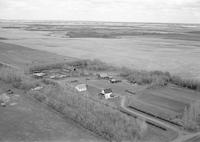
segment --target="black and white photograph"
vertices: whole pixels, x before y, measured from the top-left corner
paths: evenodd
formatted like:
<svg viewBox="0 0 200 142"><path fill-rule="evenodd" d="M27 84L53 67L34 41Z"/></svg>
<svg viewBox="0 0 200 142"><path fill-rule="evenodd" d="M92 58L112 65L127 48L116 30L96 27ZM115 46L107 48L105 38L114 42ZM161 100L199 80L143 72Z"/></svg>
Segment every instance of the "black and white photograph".
<svg viewBox="0 0 200 142"><path fill-rule="evenodd" d="M0 142L200 142L200 0L0 0Z"/></svg>

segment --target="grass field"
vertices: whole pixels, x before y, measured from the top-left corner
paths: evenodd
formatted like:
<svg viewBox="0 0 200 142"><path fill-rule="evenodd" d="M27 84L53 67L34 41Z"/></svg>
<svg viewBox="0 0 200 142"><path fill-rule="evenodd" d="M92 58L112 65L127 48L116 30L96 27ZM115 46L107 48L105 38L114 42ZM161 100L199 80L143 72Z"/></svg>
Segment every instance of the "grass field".
<svg viewBox="0 0 200 142"><path fill-rule="evenodd" d="M31 66L38 65L43 65L51 63L58 63L63 62L75 60L73 58L57 55L49 52L41 51L38 52L38 50L28 48L21 46L10 44L4 43L0 41L0 63L2 62L7 64L11 64L17 67L19 67L23 69Z"/></svg>
<svg viewBox="0 0 200 142"><path fill-rule="evenodd" d="M198 63L200 50L199 48L200 44L199 40L195 40L198 35L199 34L193 33L188 34L188 32L198 30L198 28L190 28L186 26L182 25L170 26L172 25L146 25L151 33L151 35L135 35L130 37L116 38L88 38L87 34L85 38L70 38L62 37L62 33L57 32L56 36L48 36L49 33L51 33L51 27L44 31L37 31L37 25L35 30L27 31L21 29L11 28L6 28L0 29L0 34L5 36L3 37L8 39L3 41L5 42L17 44L29 47L30 48L48 51L62 55L67 56L77 57L83 59L92 59L97 58L104 61L120 66L125 66L133 68L141 69L154 70L160 70L169 71L180 75L189 78L193 78L200 79L199 72L200 64ZM158 30L157 26L159 26L166 30L165 32L171 32L174 34L165 36L157 34L150 29ZM134 31L134 27L123 27L123 26L119 28L130 28L129 31ZM142 27L136 25L138 31L142 30ZM187 33L186 35L180 35L181 31ZM81 27L74 27L74 31L75 30ZM24 27L24 23L19 26ZM2 26L6 26L5 22ZM8 25L12 27L12 24ZM112 29L112 26L108 27ZM66 29L66 31L70 29Z"/></svg>

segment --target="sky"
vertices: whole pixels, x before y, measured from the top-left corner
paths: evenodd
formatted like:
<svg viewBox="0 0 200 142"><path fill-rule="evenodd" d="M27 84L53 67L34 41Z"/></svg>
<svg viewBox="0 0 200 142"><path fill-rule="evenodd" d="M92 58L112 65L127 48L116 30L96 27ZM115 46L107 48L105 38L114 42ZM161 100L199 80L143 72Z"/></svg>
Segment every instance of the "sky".
<svg viewBox="0 0 200 142"><path fill-rule="evenodd" d="M200 0L0 0L0 19L9 19L40 20L60 20L97 21L102 21L125 22L153 22L176 23L200 23Z"/></svg>

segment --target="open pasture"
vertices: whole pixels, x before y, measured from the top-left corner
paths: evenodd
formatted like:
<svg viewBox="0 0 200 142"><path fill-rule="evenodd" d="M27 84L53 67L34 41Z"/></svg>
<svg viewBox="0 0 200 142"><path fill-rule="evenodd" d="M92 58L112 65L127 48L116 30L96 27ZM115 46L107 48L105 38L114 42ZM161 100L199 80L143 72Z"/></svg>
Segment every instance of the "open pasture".
<svg viewBox="0 0 200 142"><path fill-rule="evenodd" d="M44 51L39 51L34 49L26 48L27 47L17 45L0 42L0 62L7 63L5 64L10 64L14 66L22 68L22 69L27 68L32 66L50 64L63 63L61 62L71 61L74 59L70 57L68 57L62 56L48 52Z"/></svg>
<svg viewBox="0 0 200 142"><path fill-rule="evenodd" d="M87 33L82 35L85 38L72 38L63 36L63 31L65 35L69 33L70 29L66 28L59 32L59 27L55 25L50 27L55 29L54 30L57 34L53 36L48 36L52 32L48 25L50 24L46 23L47 29L43 31L36 31L38 26L46 27L40 23L37 25L32 24L31 26L34 30L29 30L21 28L0 28L0 36L1 34L8 40L2 40L3 42L12 43L25 46L30 48L47 51L59 54L61 55L74 57L84 59L92 59L96 58L106 62L111 63L118 66L124 66L129 67L134 69L157 70L168 71L179 75L188 78L192 78L199 79L200 77L199 73L200 65L198 61L200 52L199 48L200 44L198 34L188 33L189 32L198 30L198 25L197 28L192 28L184 27L184 25L177 25L174 27L170 25L165 24L157 25L152 25L144 24L144 28L140 25L136 25L126 26L123 25L117 28L127 29L135 35L131 36L130 34L123 34L123 38L111 38L107 38L101 35L99 36L102 38L94 38L96 37L94 32L91 32L89 37ZM153 30L150 35L142 34L137 35L137 31L144 32L141 31L145 29L145 33ZM118 30L112 29L114 26L111 25L104 31L112 31L109 35ZM17 25L7 24L5 23L0 25L0 27L11 27ZM162 27L166 30L164 34L156 34L164 31L158 31L158 27ZM78 30L82 26L69 27L73 27L72 31ZM21 27L26 27L26 24L21 24ZM79 35L79 33L73 32L73 35ZM183 28L186 33L183 36ZM135 26L139 28L136 32ZM103 24L98 26L103 28ZM149 28L144 29L145 25ZM65 25L68 23L62 23ZM90 26L86 28L87 30ZM170 32L173 33L166 34Z"/></svg>

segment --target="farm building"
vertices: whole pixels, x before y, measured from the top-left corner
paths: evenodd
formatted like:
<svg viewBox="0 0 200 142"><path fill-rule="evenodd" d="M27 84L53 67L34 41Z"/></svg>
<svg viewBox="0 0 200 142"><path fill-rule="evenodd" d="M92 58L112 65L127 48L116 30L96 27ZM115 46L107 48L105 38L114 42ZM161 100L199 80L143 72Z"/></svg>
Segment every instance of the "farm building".
<svg viewBox="0 0 200 142"><path fill-rule="evenodd" d="M114 79L110 79L110 83L118 83L122 81L118 79L116 79L112 78Z"/></svg>
<svg viewBox="0 0 200 142"><path fill-rule="evenodd" d="M33 76L37 78L41 78L45 76L47 74L43 73L34 73Z"/></svg>
<svg viewBox="0 0 200 142"><path fill-rule="evenodd" d="M104 89L101 91L101 95L102 95L106 98L104 99L109 99L114 97L113 94L112 89L110 88L106 89Z"/></svg>
<svg viewBox="0 0 200 142"><path fill-rule="evenodd" d="M112 77L110 76L106 73L98 73L97 76L98 78L105 79L110 79Z"/></svg>
<svg viewBox="0 0 200 142"><path fill-rule="evenodd" d="M8 103L10 101L10 97L6 94L4 93L0 95L0 104L1 106L5 106L7 102Z"/></svg>
<svg viewBox="0 0 200 142"><path fill-rule="evenodd" d="M76 86L75 89L79 92L87 91L87 85L85 84L80 84Z"/></svg>

